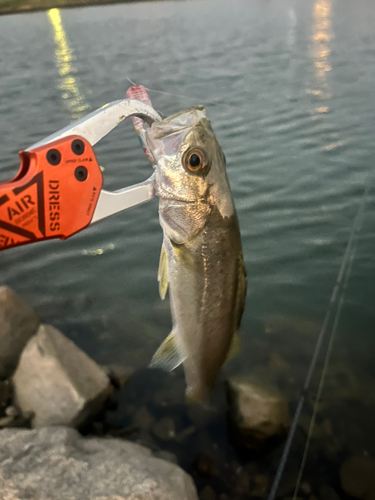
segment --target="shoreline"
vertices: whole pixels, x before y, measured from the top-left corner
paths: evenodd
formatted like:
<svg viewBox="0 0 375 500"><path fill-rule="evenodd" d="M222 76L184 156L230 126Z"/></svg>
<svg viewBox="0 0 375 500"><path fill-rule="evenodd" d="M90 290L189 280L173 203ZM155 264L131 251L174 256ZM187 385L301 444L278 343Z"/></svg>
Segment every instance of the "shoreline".
<svg viewBox="0 0 375 500"><path fill-rule="evenodd" d="M24 14L36 12L46 11L54 8L61 9L75 8L117 4L124 3L139 3L147 0L78 0L70 2L68 1L60 5L56 5L56 1L54 2L53 0L50 2L46 2L44 6L28 4L29 5L22 4L17 7L8 5L10 6L1 7L0 3L0 16L10 15L17 14Z"/></svg>

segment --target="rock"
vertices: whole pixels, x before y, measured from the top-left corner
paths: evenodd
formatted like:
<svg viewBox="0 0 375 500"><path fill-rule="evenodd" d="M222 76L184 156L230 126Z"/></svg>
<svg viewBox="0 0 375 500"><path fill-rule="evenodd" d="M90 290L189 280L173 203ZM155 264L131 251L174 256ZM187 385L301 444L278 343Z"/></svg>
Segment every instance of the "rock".
<svg viewBox="0 0 375 500"><path fill-rule="evenodd" d="M187 413L189 418L196 428L201 430L207 428L209 424L213 422L217 417L218 412L211 408L206 408L202 406L196 405L188 405L187 409Z"/></svg>
<svg viewBox="0 0 375 500"><path fill-rule="evenodd" d="M7 429L0 432L0 487L3 498L14 499L26 498L56 500L143 500L159 499L168 500L198 500L192 478L176 465L152 456L150 451L138 445L119 439L83 438L76 430L65 427L50 427L33 430L19 430Z"/></svg>
<svg viewBox="0 0 375 500"><path fill-rule="evenodd" d="M164 441L172 440L176 435L175 425L174 420L170 417L163 417L152 426L152 431L155 436Z"/></svg>
<svg viewBox="0 0 375 500"><path fill-rule="evenodd" d="M249 447L256 447L262 444L269 438L281 435L289 428L291 421L287 402L275 386L265 384L253 378L239 376L229 378L227 382L227 397L229 405L229 413L230 419L236 431L241 437L241 442Z"/></svg>
<svg viewBox="0 0 375 500"><path fill-rule="evenodd" d="M175 440L180 443L181 443L188 439L190 437L196 432L196 428L193 426L189 426L180 431L177 435L176 433Z"/></svg>
<svg viewBox="0 0 375 500"><path fill-rule="evenodd" d="M207 476L219 476L219 472L214 463L214 462L211 457L203 453L200 453L197 457L195 461L194 468L201 474Z"/></svg>
<svg viewBox="0 0 375 500"><path fill-rule="evenodd" d="M120 389L125 386L131 376L134 372L134 369L130 367L117 364L112 364L102 367L108 376L112 383L116 389Z"/></svg>
<svg viewBox="0 0 375 500"><path fill-rule="evenodd" d="M268 488L269 480L267 476L262 474L257 474L253 479L254 483L253 490L252 488L251 495L256 497L263 498L266 496Z"/></svg>
<svg viewBox="0 0 375 500"><path fill-rule="evenodd" d="M300 489L303 494L307 495L311 495L312 490L310 484L307 482L302 482L300 485Z"/></svg>
<svg viewBox="0 0 375 500"><path fill-rule="evenodd" d="M159 446L157 444L153 439L150 434L145 431L142 431L138 436L135 442L147 448L153 452L157 452L159 450Z"/></svg>
<svg viewBox="0 0 375 500"><path fill-rule="evenodd" d="M213 489L210 485L206 485L200 492L199 495L199 499L202 500L216 500L217 498L217 496L214 490Z"/></svg>
<svg viewBox="0 0 375 500"><path fill-rule="evenodd" d="M357 456L353 456L343 464L340 471L341 487L347 494L356 498L366 500L375 500L375 460L365 457Z"/></svg>
<svg viewBox="0 0 375 500"><path fill-rule="evenodd" d="M0 286L0 379L8 377L12 375L17 365L21 352L31 336L35 334L41 321L31 307L19 296L7 286Z"/></svg>
<svg viewBox="0 0 375 500"><path fill-rule="evenodd" d="M241 495L246 495L248 496L250 492L250 476L246 470L242 469L237 472L236 476L235 485L235 493Z"/></svg>
<svg viewBox="0 0 375 500"><path fill-rule="evenodd" d="M41 325L36 335L32 337L22 352L19 364L13 378L15 401L22 411L33 411L35 416L32 421L32 427L38 427L52 425L59 425L78 426L100 409L111 392L110 381L101 368L70 340L65 337L61 332L49 325Z"/></svg>
<svg viewBox="0 0 375 500"><path fill-rule="evenodd" d="M269 353L268 360L268 366L269 368L278 372L284 372L290 370L290 365L281 355L281 354L274 350Z"/></svg>
<svg viewBox="0 0 375 500"><path fill-rule="evenodd" d="M5 410L5 415L13 418L19 416L20 412L19 411L16 407L12 406L8 406Z"/></svg>
<svg viewBox="0 0 375 500"><path fill-rule="evenodd" d="M155 421L155 419L150 413L146 406L143 406L137 410L134 414L132 418L132 424L140 429L146 432Z"/></svg>
<svg viewBox="0 0 375 500"><path fill-rule="evenodd" d="M277 496L280 497L288 498L292 499L295 488L297 477L295 471L290 470L283 473L280 480L277 492Z"/></svg>

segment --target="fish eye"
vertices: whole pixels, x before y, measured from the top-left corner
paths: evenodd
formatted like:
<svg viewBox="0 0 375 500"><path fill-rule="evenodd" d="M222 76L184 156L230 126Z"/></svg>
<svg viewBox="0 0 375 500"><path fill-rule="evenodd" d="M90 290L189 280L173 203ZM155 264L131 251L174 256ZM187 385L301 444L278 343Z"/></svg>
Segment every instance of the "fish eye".
<svg viewBox="0 0 375 500"><path fill-rule="evenodd" d="M206 157L203 151L199 149L194 149L185 153L183 161L185 169L189 172L195 174L202 174L206 170L207 164Z"/></svg>
<svg viewBox="0 0 375 500"><path fill-rule="evenodd" d="M192 168L196 169L195 168L199 167L201 160L199 156L195 153L193 153L189 158L189 164Z"/></svg>

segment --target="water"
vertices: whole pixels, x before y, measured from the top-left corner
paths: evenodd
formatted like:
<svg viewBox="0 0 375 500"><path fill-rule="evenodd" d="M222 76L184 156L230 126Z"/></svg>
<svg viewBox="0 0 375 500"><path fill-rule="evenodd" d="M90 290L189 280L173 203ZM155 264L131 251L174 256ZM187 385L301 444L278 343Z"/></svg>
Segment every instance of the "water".
<svg viewBox="0 0 375 500"><path fill-rule="evenodd" d="M104 103L123 97L128 86L127 78L145 86L189 98L150 92L155 108L167 115L194 104L206 104L209 117L228 161L228 174L240 222L249 284L243 327L243 351L239 358L225 369L224 374L243 373L266 366L270 352L277 349L291 365L290 376L277 379L288 393L293 408L327 307L365 184L370 186L369 198L335 345L332 374L327 383L326 400L336 403L323 405L321 420L328 419L334 433L319 442L317 457L328 459L330 473L319 471L325 481L338 482L338 468L343 455L366 452L375 456L375 439L369 438L375 401L373 394L375 372L372 360L374 322L374 176L372 172L374 152L375 6L371 1L297 0L208 1L128 4L61 10L62 25L57 14L39 13L0 17L0 114L1 160L0 181L8 180L17 170L17 152ZM159 300L156 276L161 240L156 201L98 223L67 241L50 241L2 252L0 262L1 282L11 286L36 308L44 322L54 324L100 363L125 363L143 369L170 328L169 306ZM96 147L107 190L119 188L146 179L150 171L129 121ZM297 469L301 450L296 443L289 471ZM271 476L278 459L277 452L266 465ZM142 371L137 383L146 387L150 378ZM167 388L173 379L160 377L160 386ZM152 398L152 390L145 392L144 405ZM339 442L334 452L332 441ZM310 472L316 463L311 459Z"/></svg>

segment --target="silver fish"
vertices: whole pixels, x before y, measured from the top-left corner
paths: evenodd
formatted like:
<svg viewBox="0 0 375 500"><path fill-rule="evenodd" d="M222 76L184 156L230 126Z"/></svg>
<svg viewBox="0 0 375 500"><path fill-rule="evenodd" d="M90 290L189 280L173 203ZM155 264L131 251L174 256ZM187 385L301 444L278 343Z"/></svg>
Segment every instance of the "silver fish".
<svg viewBox="0 0 375 500"><path fill-rule="evenodd" d="M173 330L154 354L150 366L171 370L183 363L187 386L186 395L188 399L206 403L213 389L221 367L231 351L235 351L238 344L237 334L243 312L246 292L246 277L238 222L226 173L226 160L207 118L205 108L198 106L178 113L145 129L145 143L155 162L155 191L159 199L159 219L164 234L158 274L160 296L163 300L169 288Z"/></svg>

